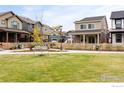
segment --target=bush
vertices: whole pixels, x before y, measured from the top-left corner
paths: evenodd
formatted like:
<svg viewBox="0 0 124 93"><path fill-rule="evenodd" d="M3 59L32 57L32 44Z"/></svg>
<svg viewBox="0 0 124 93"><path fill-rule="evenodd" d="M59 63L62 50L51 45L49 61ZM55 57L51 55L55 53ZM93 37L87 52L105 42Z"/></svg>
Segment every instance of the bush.
<svg viewBox="0 0 124 93"><path fill-rule="evenodd" d="M117 47L116 45L116 50L119 51L120 51L124 50L123 48L124 48L124 47L120 46L119 44Z"/></svg>
<svg viewBox="0 0 124 93"><path fill-rule="evenodd" d="M33 49L36 45L31 43L29 46L31 52L32 50L33 52Z"/></svg>
<svg viewBox="0 0 124 93"><path fill-rule="evenodd" d="M95 50L98 50L96 51L100 50L100 45L96 45L95 48Z"/></svg>
<svg viewBox="0 0 124 93"><path fill-rule="evenodd" d="M24 45L22 44L18 44L17 48L18 46L18 49L20 49L24 48Z"/></svg>
<svg viewBox="0 0 124 93"><path fill-rule="evenodd" d="M17 47L16 46L12 46L11 48L10 46L10 50L16 49Z"/></svg>

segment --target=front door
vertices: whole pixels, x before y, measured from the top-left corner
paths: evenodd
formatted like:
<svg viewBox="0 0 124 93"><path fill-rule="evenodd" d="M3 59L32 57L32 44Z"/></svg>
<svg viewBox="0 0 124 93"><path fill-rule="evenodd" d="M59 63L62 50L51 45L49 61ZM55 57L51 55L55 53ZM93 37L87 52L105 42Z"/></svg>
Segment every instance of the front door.
<svg viewBox="0 0 124 93"><path fill-rule="evenodd" d="M95 43L95 37L93 36L89 36L88 38L88 42L91 43Z"/></svg>

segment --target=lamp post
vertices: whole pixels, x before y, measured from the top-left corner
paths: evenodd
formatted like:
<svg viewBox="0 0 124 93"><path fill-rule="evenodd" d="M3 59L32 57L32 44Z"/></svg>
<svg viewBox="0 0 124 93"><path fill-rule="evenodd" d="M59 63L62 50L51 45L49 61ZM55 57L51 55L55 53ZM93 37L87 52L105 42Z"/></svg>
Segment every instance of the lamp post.
<svg viewBox="0 0 124 93"><path fill-rule="evenodd" d="M61 52L63 50L62 41L62 26L60 26L60 44L61 42L60 47Z"/></svg>

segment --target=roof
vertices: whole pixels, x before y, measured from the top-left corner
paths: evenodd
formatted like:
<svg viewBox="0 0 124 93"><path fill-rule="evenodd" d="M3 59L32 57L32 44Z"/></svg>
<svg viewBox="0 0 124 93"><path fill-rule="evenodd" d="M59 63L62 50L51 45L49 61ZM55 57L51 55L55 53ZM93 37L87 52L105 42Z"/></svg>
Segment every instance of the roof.
<svg viewBox="0 0 124 93"><path fill-rule="evenodd" d="M1 16L8 13L14 13L12 11L8 11L6 12L0 12L0 16Z"/></svg>
<svg viewBox="0 0 124 93"><path fill-rule="evenodd" d="M78 21L75 22L86 21L94 21L98 20L98 21L103 19L104 18L106 17L104 16L97 16L93 17L87 17Z"/></svg>
<svg viewBox="0 0 124 93"><path fill-rule="evenodd" d="M95 29L93 30L79 30L69 31L68 34L71 34L69 33L74 34L76 34L83 33L81 34L86 33L90 33L88 34L92 33L96 34L94 33L101 33L102 31L102 29Z"/></svg>
<svg viewBox="0 0 124 93"><path fill-rule="evenodd" d="M20 19L27 23L34 24L35 24L35 21L34 21L29 18L24 17L20 16L18 16Z"/></svg>
<svg viewBox="0 0 124 93"><path fill-rule="evenodd" d="M91 32L98 31L102 31L102 29L94 29L90 30L79 30L69 31L72 32Z"/></svg>
<svg viewBox="0 0 124 93"><path fill-rule="evenodd" d="M103 32L99 29L98 30L92 30L94 31L89 30L89 31L84 30L86 31L77 30L70 32L67 33L70 34L76 35L87 34L98 34Z"/></svg>
<svg viewBox="0 0 124 93"><path fill-rule="evenodd" d="M109 32L118 32L116 33L120 32L124 32L124 29L110 29Z"/></svg>
<svg viewBox="0 0 124 93"><path fill-rule="evenodd" d="M23 33L30 33L30 32L23 30L18 29L14 29L10 28L0 27L0 31L12 32Z"/></svg>
<svg viewBox="0 0 124 93"><path fill-rule="evenodd" d="M2 16L6 14L11 13L15 16L22 22L21 18L17 17L19 16L15 14L11 11L6 11L8 12L0 12L0 16ZM10 17L6 18L8 19L14 17L12 16Z"/></svg>
<svg viewBox="0 0 124 93"><path fill-rule="evenodd" d="M35 21L34 21L29 18L24 17L20 16L19 16L15 14L11 11L6 11L8 12L0 12L0 16L4 15L8 13L12 13L14 15L21 21L32 24L35 24Z"/></svg>
<svg viewBox="0 0 124 93"><path fill-rule="evenodd" d="M111 13L111 15L110 19L120 18L124 18L124 11L115 11Z"/></svg>

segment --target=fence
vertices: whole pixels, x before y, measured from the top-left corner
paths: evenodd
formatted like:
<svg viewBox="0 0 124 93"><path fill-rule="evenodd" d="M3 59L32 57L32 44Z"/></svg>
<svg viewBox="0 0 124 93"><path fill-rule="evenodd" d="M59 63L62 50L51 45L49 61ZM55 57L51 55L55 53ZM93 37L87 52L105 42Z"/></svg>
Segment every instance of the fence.
<svg viewBox="0 0 124 93"><path fill-rule="evenodd" d="M62 45L63 49L68 50L94 50L107 51L124 51L124 45L117 45L116 43L116 45L104 43L105 44L98 44L100 45L94 44L88 44L74 43L63 43ZM60 43L51 43L50 46L52 48L60 49L61 46Z"/></svg>
<svg viewBox="0 0 124 93"><path fill-rule="evenodd" d="M98 44L100 45L94 44L89 44L75 43L63 43L62 45L63 49L68 50L93 50L108 51L124 51L124 45L117 45L116 43L116 45L104 43L105 44ZM34 42L22 42L20 43L0 43L0 47L4 49L9 49L13 48L19 44L22 44L25 48L29 48L31 44L32 43ZM61 43L49 43L49 48L58 49L60 49L61 45Z"/></svg>
<svg viewBox="0 0 124 93"><path fill-rule="evenodd" d="M25 48L30 47L28 46L32 43L31 42L27 42L15 43L2 43L4 42L0 43L0 47L4 49L10 49L15 47L19 45L20 44L22 44Z"/></svg>

